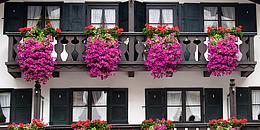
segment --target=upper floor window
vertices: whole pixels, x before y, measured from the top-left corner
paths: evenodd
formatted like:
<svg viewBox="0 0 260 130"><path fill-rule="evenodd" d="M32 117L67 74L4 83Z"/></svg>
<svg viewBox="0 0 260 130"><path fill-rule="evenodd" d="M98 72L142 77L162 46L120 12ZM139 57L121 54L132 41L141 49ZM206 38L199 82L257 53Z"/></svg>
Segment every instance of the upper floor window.
<svg viewBox="0 0 260 130"><path fill-rule="evenodd" d="M175 6L152 6L152 5L147 7L148 17L148 23L153 26L164 25L173 26L175 22L176 24L175 17L176 13Z"/></svg>
<svg viewBox="0 0 260 130"><path fill-rule="evenodd" d="M255 89L257 90L252 90L252 120L260 120L260 90L259 90Z"/></svg>
<svg viewBox="0 0 260 130"><path fill-rule="evenodd" d="M27 9L27 27L36 27L34 26L40 27L44 27L49 21L55 29L60 27L60 6L28 6Z"/></svg>
<svg viewBox="0 0 260 130"><path fill-rule="evenodd" d="M11 107L11 92L0 92L0 124L5 123L10 123L10 119Z"/></svg>
<svg viewBox="0 0 260 130"><path fill-rule="evenodd" d="M217 26L227 27L231 28L236 26L235 17L235 7L223 6L225 7L217 6L208 6L204 7L204 31L207 31L207 27L210 26L219 27Z"/></svg>

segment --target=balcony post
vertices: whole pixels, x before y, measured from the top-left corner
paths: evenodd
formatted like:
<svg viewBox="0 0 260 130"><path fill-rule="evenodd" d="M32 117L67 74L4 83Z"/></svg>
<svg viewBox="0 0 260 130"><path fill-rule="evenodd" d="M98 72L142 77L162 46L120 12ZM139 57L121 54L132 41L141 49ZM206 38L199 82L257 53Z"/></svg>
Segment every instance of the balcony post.
<svg viewBox="0 0 260 130"><path fill-rule="evenodd" d="M129 32L134 32L134 1L136 0L129 0L128 3L129 1L128 8L128 12L129 18L128 16L129 19L128 20L129 26L128 30L129 28Z"/></svg>
<svg viewBox="0 0 260 130"><path fill-rule="evenodd" d="M230 117L236 117L237 116L237 112L236 107L237 106L236 103L237 105L236 100L236 90L235 83L235 79L230 79L230 85L229 89L230 97Z"/></svg>
<svg viewBox="0 0 260 130"><path fill-rule="evenodd" d="M34 93L34 118L40 119L41 104L41 84L37 81L35 82Z"/></svg>

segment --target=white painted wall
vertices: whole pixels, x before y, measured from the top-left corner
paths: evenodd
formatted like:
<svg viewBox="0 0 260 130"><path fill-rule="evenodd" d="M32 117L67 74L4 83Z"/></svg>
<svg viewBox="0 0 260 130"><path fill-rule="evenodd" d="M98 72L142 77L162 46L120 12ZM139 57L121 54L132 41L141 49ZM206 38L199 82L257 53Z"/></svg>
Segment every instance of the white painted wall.
<svg viewBox="0 0 260 130"><path fill-rule="evenodd" d="M241 78L238 73L234 73L233 75L228 77L214 78L215 77L208 78L204 78L202 72L178 72L174 74L174 78L167 78L154 80L149 74L148 72L136 72L135 77L130 79L125 72L116 72L116 75L106 80L102 81L98 79L94 79L89 77L85 72L67 72L62 73L60 78L53 79L48 82L48 84L43 86L42 91L42 95L45 97L44 102L44 114L43 118L45 122L49 122L49 116L50 88L74 88L100 87L123 88L129 88L129 110L128 115L130 124L137 124L141 122L145 117L145 109L141 106L145 106L145 88L160 88L169 87L176 88L174 87L192 88L196 87L213 88L224 88L223 104L224 116L226 119L227 115L227 97L230 77L236 79L237 86L243 87L254 86L260 86L260 66L256 65L256 70L250 77L246 78ZM8 40L7 36L3 35L3 20L4 8L4 4L0 4L0 45L1 43L0 52L0 88L32 88L33 83L24 82L23 79L14 79L7 71L7 67L4 65L7 60ZM258 30L258 34L255 38L255 55L256 61L260 62L260 43L260 5L257 6Z"/></svg>

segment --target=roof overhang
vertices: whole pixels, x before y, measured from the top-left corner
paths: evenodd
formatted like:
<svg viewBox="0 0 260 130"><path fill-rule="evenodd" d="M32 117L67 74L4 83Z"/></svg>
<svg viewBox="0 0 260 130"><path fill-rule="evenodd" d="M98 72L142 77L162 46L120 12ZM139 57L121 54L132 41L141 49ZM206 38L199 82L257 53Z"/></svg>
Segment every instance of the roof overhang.
<svg viewBox="0 0 260 130"><path fill-rule="evenodd" d="M260 0L250 0L250 1L260 4Z"/></svg>

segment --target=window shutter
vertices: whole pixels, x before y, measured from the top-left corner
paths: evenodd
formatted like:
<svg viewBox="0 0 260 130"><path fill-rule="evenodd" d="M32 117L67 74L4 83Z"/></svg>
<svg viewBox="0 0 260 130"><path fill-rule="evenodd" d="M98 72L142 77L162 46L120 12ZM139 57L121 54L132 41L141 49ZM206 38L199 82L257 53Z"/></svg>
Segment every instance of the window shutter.
<svg viewBox="0 0 260 130"><path fill-rule="evenodd" d="M134 23L135 29L133 29L137 32L142 32L142 29L146 26L144 26L146 22L146 7L145 3L140 2L136 1L135 1L134 5L135 9L134 8L135 12L134 11L135 15L134 13L135 17L135 21L134 19L135 25Z"/></svg>
<svg viewBox="0 0 260 130"><path fill-rule="evenodd" d="M244 118L251 119L249 118L250 116L249 112L250 110L250 102L251 104L250 97L250 93L249 88L236 88L236 94L237 110L237 117L240 118Z"/></svg>
<svg viewBox="0 0 260 130"><path fill-rule="evenodd" d="M116 89L111 89L109 92L109 101L108 108L109 106L108 112L109 116L108 114L109 120L108 118L109 123L114 124L120 123L123 124L127 124L128 122L128 89L126 88L114 88Z"/></svg>
<svg viewBox="0 0 260 130"><path fill-rule="evenodd" d="M236 17L238 22L237 23L238 26L242 26L243 31L248 32L254 32L258 31L256 29L256 5L254 4L239 4L236 10Z"/></svg>
<svg viewBox="0 0 260 130"><path fill-rule="evenodd" d="M50 120L50 124L69 124L70 122L70 117L71 109L70 98L72 94L70 93L69 89L51 89L50 92L50 116L51 116Z"/></svg>
<svg viewBox="0 0 260 130"><path fill-rule="evenodd" d="M184 4L179 7L181 11L181 15L179 24L180 26L181 31L188 32L203 32L203 13L202 8L200 4Z"/></svg>
<svg viewBox="0 0 260 130"><path fill-rule="evenodd" d="M146 111L146 118L148 119L150 118L154 119L158 118L159 119L166 118L167 109L166 104L167 103L166 98L166 91L163 89L146 89L145 95Z"/></svg>
<svg viewBox="0 0 260 130"><path fill-rule="evenodd" d="M12 98L12 121L18 123L22 122L23 123L27 123L31 122L32 104L32 89L17 89L15 90L14 90Z"/></svg>
<svg viewBox="0 0 260 130"><path fill-rule="evenodd" d="M18 29L22 27L26 26L26 18L27 16L26 7L24 3L7 3L9 2L5 3L5 8L4 25L4 32L18 32Z"/></svg>
<svg viewBox="0 0 260 130"><path fill-rule="evenodd" d="M205 121L208 122L210 120L214 119L218 119L223 118L223 89L221 88L206 88L205 91Z"/></svg>
<svg viewBox="0 0 260 130"><path fill-rule="evenodd" d="M119 27L123 28L126 33L128 30L128 2L122 2L124 3L120 3L119 6Z"/></svg>
<svg viewBox="0 0 260 130"><path fill-rule="evenodd" d="M61 25L62 30L66 32L71 31L78 32L82 32L86 23L85 22L86 13L85 4L63 4L62 18L61 21L62 24Z"/></svg>

